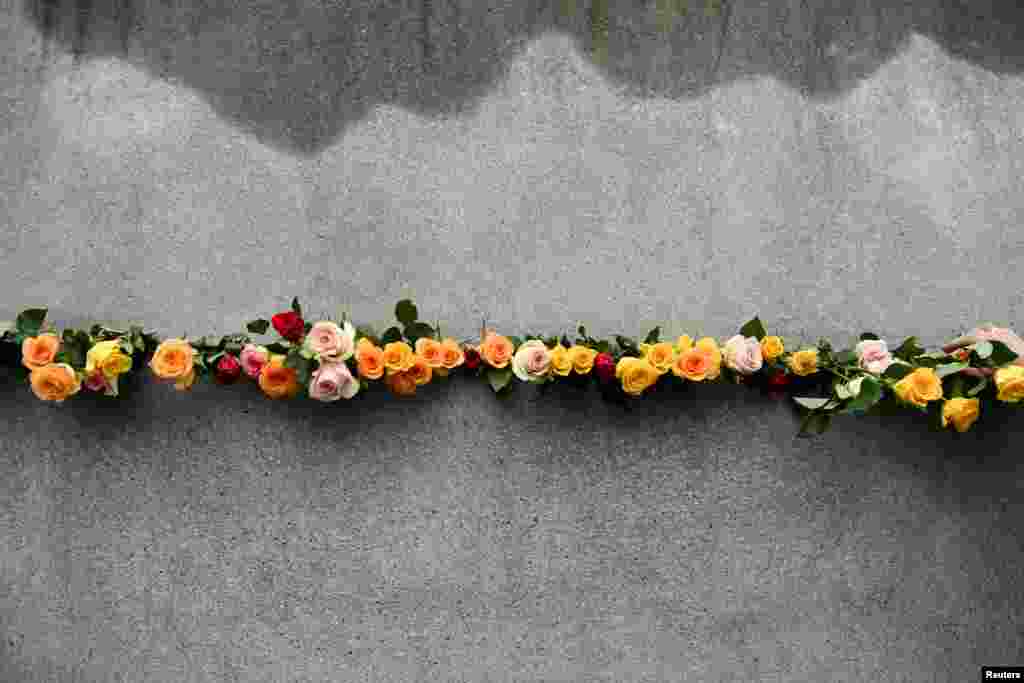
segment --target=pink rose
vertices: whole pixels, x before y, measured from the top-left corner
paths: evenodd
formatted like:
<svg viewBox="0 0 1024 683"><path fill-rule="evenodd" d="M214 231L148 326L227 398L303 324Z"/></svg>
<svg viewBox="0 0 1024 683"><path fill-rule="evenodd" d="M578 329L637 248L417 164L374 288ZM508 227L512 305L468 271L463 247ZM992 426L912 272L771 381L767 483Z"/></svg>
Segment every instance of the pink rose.
<svg viewBox="0 0 1024 683"><path fill-rule="evenodd" d="M722 348L723 358L727 367L744 375L751 375L762 368L763 360L761 345L756 337L747 337L737 334L729 339Z"/></svg>
<svg viewBox="0 0 1024 683"><path fill-rule="evenodd" d="M99 392L103 391L105 395L112 396L118 395L118 390L117 383L118 375L113 375L109 380L101 371L98 371L86 376L83 383L86 388L92 391Z"/></svg>
<svg viewBox="0 0 1024 683"><path fill-rule="evenodd" d="M250 343L245 346L240 355L240 359L243 370L250 377L254 379L258 379L263 368L269 360L270 356L270 352L266 347L254 345Z"/></svg>
<svg viewBox="0 0 1024 683"><path fill-rule="evenodd" d="M860 367L871 374L877 375L881 375L894 361L885 341L868 339L860 341L855 348L855 352L858 357Z"/></svg>
<svg viewBox="0 0 1024 683"><path fill-rule="evenodd" d="M322 358L340 361L348 360L354 353L355 330L351 323L346 321L343 328L330 321L320 321L312 325L305 339L304 347Z"/></svg>
<svg viewBox="0 0 1024 683"><path fill-rule="evenodd" d="M352 375L346 364L342 362L327 362L321 364L319 368L312 376L309 388L309 396L314 399L322 401L335 401L341 398L350 399L359 391L360 384Z"/></svg>

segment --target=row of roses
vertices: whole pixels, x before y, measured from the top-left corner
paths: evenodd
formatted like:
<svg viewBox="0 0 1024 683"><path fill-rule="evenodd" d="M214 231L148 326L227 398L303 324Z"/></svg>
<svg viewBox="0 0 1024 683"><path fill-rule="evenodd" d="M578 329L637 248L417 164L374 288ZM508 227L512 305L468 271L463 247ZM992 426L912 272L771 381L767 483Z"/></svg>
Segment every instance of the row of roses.
<svg viewBox="0 0 1024 683"><path fill-rule="evenodd" d="M824 431L833 413L863 414L881 401L886 388L904 404L925 410L930 403L942 400L941 424L965 432L981 415L981 394L993 376L997 400L1017 404L1024 396L1024 341L1008 329L985 325L943 347L943 353L926 354L912 337L893 353L879 337L866 332L853 349L833 354L828 341L787 353L782 337L768 334L756 316L722 344L707 335L696 340L684 334L673 342L660 340L660 328L653 329L642 344L616 335L617 346L591 338L581 325L576 344L565 337L509 337L483 326L479 343L472 344L441 336L439 329L418 320L418 312L410 300L400 301L395 310L399 324L378 337L370 328L353 326L349 320L306 322L296 298L290 310L247 324L247 331L262 335L272 326L282 341L255 345L247 335L230 335L217 342L180 337L161 341L133 326L129 333L94 325L92 332L65 330L63 336L41 329L46 309L28 309L2 337L21 342L22 364L29 369L31 390L42 400L61 402L85 388L111 395L118 394L118 377L133 369L133 356L153 352L148 365L154 375L184 391L193 386L198 374L210 373L218 383L229 384L244 376L255 380L268 398L293 398L305 390L311 398L322 401L350 399L375 380L382 379L393 395L410 396L419 387L460 367L486 376L496 393L508 386L513 376L524 382L545 385L560 377L596 378L600 385L616 385L626 397L639 397L667 375L690 382L725 380L748 383L755 374L766 375L768 385L777 389L789 384L791 376L808 377L823 372L835 376L829 398L793 397L810 411L800 431ZM975 377L981 381L964 396L964 377Z"/></svg>

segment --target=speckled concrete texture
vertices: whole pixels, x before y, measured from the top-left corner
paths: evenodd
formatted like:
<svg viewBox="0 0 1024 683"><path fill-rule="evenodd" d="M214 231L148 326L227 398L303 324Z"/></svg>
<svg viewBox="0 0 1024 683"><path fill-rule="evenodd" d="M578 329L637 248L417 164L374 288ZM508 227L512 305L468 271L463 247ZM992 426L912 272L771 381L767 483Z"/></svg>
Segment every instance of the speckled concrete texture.
<svg viewBox="0 0 1024 683"><path fill-rule="evenodd" d="M296 294L311 314L344 312L380 327L403 296L459 339L474 336L483 317L500 330L642 334L659 322L667 332L728 336L755 313L792 344L824 337L843 348L867 329L897 343L912 334L932 348L985 319L1024 330L1021 287L1024 132L1024 12L1013 3L936 1L730 2L666 16L667 2L442 0L412 2L5 0L0 1L0 319L31 305L49 305L54 323L139 322L163 335L240 332L245 320L284 309ZM539 398L531 386L502 401L481 383L433 384L408 402L377 395L346 405L264 401L253 386L179 394L146 378L122 401L83 396L60 407L40 403L6 369L0 375L0 682L387 681L971 681L984 664L1024 664L1024 549L1020 413L1004 407L984 432L935 434L916 416L840 419L818 440L793 440L799 416L792 407L727 386L702 387L623 411L566 388Z"/></svg>

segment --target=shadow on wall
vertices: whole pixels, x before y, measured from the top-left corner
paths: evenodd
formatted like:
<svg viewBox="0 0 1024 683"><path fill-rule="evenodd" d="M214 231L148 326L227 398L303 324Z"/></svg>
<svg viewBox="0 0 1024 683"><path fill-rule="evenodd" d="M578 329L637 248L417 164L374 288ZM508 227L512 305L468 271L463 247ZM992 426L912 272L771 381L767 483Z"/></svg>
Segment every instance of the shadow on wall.
<svg viewBox="0 0 1024 683"><path fill-rule="evenodd" d="M380 104L393 104L430 116L449 116L467 112L503 76L508 64L529 41L548 31L566 32L605 75L631 95L680 98L699 95L718 84L756 76L774 76L809 96L829 97L851 88L897 54L911 33L927 35L952 54L998 73L1017 72L1024 66L1023 5L1013 0L688 0L617 0L174 0L24 0L26 14L45 36L80 58L116 56L160 76L198 90L222 116L267 144L312 156Z"/></svg>

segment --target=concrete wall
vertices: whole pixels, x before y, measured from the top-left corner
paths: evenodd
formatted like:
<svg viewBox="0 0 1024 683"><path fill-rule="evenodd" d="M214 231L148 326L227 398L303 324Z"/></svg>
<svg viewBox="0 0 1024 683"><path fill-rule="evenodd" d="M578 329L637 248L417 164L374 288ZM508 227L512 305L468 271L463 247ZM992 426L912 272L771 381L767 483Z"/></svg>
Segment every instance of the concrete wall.
<svg viewBox="0 0 1024 683"><path fill-rule="evenodd" d="M284 309L296 294L311 313L349 311L358 321L381 325L406 295L459 339L474 336L484 315L498 330L569 332L582 322L597 336L650 329L728 336L755 313L792 343L826 337L841 349L867 329L897 343L913 333L931 349L984 319L1023 329L1021 284L1024 134L1023 13L1008 2L723 2L717 12L663 13L654 2L375 2L4 1L0 15L0 319L31 305L49 305L55 323L139 322L163 335L240 332L245 320ZM0 681L966 681L984 664L1024 662L1020 417L1007 409L966 435L933 433L918 417L840 419L817 441L794 441L798 412L728 386L706 387L625 413L590 397L544 397L525 387L504 403L478 383L430 386L410 402L375 396L357 404L270 403L251 388L199 387L186 397L145 380L128 401L81 398L60 408L40 403L8 371L0 371Z"/></svg>

